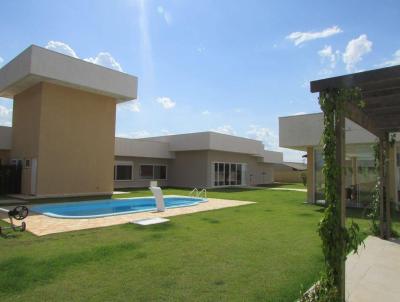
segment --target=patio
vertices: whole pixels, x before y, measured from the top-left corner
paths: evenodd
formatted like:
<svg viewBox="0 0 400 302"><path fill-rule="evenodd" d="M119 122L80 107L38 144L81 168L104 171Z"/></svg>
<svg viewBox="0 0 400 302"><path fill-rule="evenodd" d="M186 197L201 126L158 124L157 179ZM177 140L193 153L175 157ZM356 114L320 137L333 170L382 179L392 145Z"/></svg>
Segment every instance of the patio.
<svg viewBox="0 0 400 302"><path fill-rule="evenodd" d="M369 236L365 241L365 248L361 248L358 254L351 254L348 258L346 264L346 301L353 302L398 301L400 294L400 289L398 285L400 282L400 265L398 259L400 259L400 241L391 241L383 240L373 236Z"/></svg>
<svg viewBox="0 0 400 302"><path fill-rule="evenodd" d="M141 212L123 215L118 215L98 218L82 219L70 219L54 218L43 215L32 213L24 220L27 225L27 230L37 236L42 236L52 234L96 228L116 225L128 223L134 220L158 217L168 217L181 215L200 212L239 206L252 204L255 202L209 198L207 202L198 204L193 206L167 209L163 212ZM8 218L3 220L8 222Z"/></svg>

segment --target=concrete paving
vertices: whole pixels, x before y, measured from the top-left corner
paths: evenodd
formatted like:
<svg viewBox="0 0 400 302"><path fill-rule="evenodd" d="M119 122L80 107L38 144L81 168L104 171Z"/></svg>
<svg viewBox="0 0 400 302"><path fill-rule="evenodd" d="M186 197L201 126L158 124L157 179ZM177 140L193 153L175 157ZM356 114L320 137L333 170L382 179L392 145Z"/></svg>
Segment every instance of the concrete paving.
<svg viewBox="0 0 400 302"><path fill-rule="evenodd" d="M28 231L38 236L87 229L103 227L127 223L135 220L147 218L162 217L169 217L199 212L246 205L253 204L255 202L208 198L207 202L202 203L192 206L166 209L165 212L141 212L129 214L87 219L66 219L49 217L31 212L29 216L24 220L26 223Z"/></svg>
<svg viewBox="0 0 400 302"><path fill-rule="evenodd" d="M351 302L376 302L380 301L389 302L396 302L400 301L400 242L395 240L391 241L387 241L370 235L365 241L365 247L361 247L358 254L351 254L346 261L346 301Z"/></svg>

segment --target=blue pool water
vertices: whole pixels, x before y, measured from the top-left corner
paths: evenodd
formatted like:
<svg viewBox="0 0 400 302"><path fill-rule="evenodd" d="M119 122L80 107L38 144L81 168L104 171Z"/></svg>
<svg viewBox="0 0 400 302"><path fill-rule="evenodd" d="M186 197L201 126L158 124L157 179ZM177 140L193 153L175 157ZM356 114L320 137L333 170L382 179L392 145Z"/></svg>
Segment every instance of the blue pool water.
<svg viewBox="0 0 400 302"><path fill-rule="evenodd" d="M156 210L156 203L154 197L142 197L140 198L118 199L112 199L89 201L74 202L53 204L48 204L38 205L31 208L31 211L52 217L65 218L92 218L140 212ZM171 196L169 197L164 197L165 205L166 208L171 208L191 206L207 201L207 199L186 197Z"/></svg>

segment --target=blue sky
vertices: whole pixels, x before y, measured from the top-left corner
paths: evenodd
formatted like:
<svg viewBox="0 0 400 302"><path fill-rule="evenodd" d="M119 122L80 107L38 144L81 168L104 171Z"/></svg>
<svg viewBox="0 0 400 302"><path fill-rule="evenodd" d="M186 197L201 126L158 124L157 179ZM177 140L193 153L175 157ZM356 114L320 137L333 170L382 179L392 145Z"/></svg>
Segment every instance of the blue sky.
<svg viewBox="0 0 400 302"><path fill-rule="evenodd" d="M136 102L118 105L116 135L134 137L213 130L263 140L268 149L284 151L285 160L301 161L299 153L278 148L278 116L318 112L317 96L309 92L309 81L316 79L386 66L400 64L400 1L252 1L124 0L104 1L100 0L60 1L28 0L24 1L4 0L0 5L3 12L0 22L0 67L6 63L32 43L139 76L139 97ZM12 102L0 98L0 125L11 125Z"/></svg>

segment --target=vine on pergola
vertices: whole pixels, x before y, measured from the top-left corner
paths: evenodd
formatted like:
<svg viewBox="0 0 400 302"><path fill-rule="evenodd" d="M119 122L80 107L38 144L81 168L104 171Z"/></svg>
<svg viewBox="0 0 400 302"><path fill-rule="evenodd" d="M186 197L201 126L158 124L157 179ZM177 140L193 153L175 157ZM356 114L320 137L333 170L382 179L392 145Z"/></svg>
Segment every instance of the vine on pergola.
<svg viewBox="0 0 400 302"><path fill-rule="evenodd" d="M362 106L360 90L356 88L354 89L332 89L321 92L319 102L324 115L323 146L323 156L324 160L323 173L325 181L325 195L326 207L324 215L319 224L318 232L322 240L326 269L323 283L326 287L324 290L329 297L329 301L341 301L341 291L343 263L346 259L348 253L353 250L357 251L358 246L361 242L359 234L359 228L357 224L352 221L349 227L342 226L341 222L340 191L337 187L338 180L340 179L343 167L338 164L336 148L336 133L337 127L345 127L340 122L339 115L344 114L345 102L357 102L358 106Z"/></svg>

